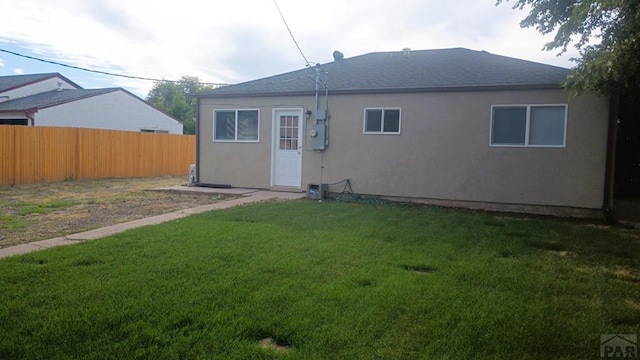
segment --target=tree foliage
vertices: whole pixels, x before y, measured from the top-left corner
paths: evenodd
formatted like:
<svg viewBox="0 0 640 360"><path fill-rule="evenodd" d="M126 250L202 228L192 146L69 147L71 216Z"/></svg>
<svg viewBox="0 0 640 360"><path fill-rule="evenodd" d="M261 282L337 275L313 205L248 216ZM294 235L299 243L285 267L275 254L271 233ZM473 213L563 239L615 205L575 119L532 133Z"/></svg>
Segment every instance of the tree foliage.
<svg viewBox="0 0 640 360"><path fill-rule="evenodd" d="M575 94L591 90L597 90L607 94L621 94L640 99L640 0L514 0L514 9L530 9L529 15L520 22L521 27L533 27L543 34L555 33L555 38L544 46L545 50L560 49L560 53L564 53L572 42L582 57L571 59L577 63L566 80L564 85ZM498 4L511 0L496 0Z"/></svg>
<svg viewBox="0 0 640 360"><path fill-rule="evenodd" d="M152 105L158 109L182 121L184 134L195 134L195 99L188 96L195 93L208 90L212 88L201 83L197 77L187 76L182 76L177 82L165 81L156 82L148 94L146 100Z"/></svg>

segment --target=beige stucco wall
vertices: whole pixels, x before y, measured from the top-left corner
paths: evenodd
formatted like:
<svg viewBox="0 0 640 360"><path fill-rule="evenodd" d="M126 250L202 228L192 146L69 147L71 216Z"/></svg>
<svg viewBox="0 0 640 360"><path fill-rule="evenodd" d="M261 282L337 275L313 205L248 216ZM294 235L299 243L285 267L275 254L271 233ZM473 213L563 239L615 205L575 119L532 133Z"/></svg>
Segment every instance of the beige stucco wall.
<svg viewBox="0 0 640 360"><path fill-rule="evenodd" d="M595 95L584 95L570 100L565 91L536 90L532 91L427 93L332 96L330 100L330 144L324 155L323 184L350 178L355 193L396 197L512 204L545 205L596 209L602 206L604 183L608 102L606 98ZM314 97L201 99L200 116L200 181L204 183L219 183L242 187L269 188L271 184L271 120L273 107L314 109ZM490 128L491 106L507 104L569 104L565 148L507 147L490 147ZM231 104L260 108L260 143L212 143L213 108L240 108ZM363 135L363 113L365 107L400 107L402 111L401 135ZM302 188L306 190L306 183L320 183L321 153L304 150ZM305 134L308 145L308 127L314 123L312 118L306 122ZM342 186L334 186L331 191L342 191Z"/></svg>
<svg viewBox="0 0 640 360"><path fill-rule="evenodd" d="M315 108L315 97L260 98L224 99L200 99L198 131L199 149L200 153L198 166L199 176L199 182L209 184L227 184L237 187L260 188L270 188L271 184L272 130L272 108L303 109L303 112ZM226 142L213 142L213 109L246 109L244 108L259 109L259 117L260 127L259 142L230 143ZM303 175L307 170L308 166L304 163L310 152L304 151L303 156ZM302 187L306 188L307 180L303 177ZM306 123L311 124L312 120Z"/></svg>

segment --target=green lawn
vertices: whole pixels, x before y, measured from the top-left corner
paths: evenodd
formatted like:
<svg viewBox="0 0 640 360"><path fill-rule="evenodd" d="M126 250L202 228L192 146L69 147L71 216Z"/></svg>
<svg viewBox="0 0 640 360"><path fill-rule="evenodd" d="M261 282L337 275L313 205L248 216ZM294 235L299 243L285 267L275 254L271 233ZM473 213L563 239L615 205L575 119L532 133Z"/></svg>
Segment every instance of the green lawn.
<svg viewBox="0 0 640 360"><path fill-rule="evenodd" d="M203 214L152 227L138 229L104 239L0 260L0 359L128 359L139 358L166 359L269 359L572 359L599 358L600 334L640 334L640 236L639 231L555 220L518 218L404 205L300 201L270 202Z"/></svg>

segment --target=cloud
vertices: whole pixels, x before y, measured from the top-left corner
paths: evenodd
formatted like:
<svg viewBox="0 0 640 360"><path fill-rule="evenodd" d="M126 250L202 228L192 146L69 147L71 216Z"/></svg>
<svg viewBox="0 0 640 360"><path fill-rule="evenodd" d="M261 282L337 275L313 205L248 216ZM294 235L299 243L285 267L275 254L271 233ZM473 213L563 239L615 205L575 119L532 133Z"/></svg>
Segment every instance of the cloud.
<svg viewBox="0 0 640 360"><path fill-rule="evenodd" d="M130 14L127 4L120 1L111 2L107 1L83 1L78 3L84 8L87 15L105 28L118 34L125 38L131 38L141 42L148 42L156 40L153 32L139 25L136 19L136 14Z"/></svg>
<svg viewBox="0 0 640 360"><path fill-rule="evenodd" d="M22 0L11 2L0 14L0 33L3 37L46 58L82 67L131 75L164 79L177 79L182 75L198 76L202 81L233 83L304 68L305 64L272 2L261 0L245 0L204 3L198 0L183 0L179 2L150 2L143 0L67 0L53 4L45 0ZM307 0L277 0L280 8L298 43L309 61L324 63L332 60L331 52L340 50L348 57L376 51L390 51L405 48L422 49L463 47L569 67L568 59L573 53L558 59L551 53L541 51L542 46L549 40L532 29L520 29L519 22L528 13L511 9L510 4L494 6L494 1L462 0L447 3L440 0L326 0L320 3ZM146 93L154 83L111 77L114 86L135 87L136 93Z"/></svg>

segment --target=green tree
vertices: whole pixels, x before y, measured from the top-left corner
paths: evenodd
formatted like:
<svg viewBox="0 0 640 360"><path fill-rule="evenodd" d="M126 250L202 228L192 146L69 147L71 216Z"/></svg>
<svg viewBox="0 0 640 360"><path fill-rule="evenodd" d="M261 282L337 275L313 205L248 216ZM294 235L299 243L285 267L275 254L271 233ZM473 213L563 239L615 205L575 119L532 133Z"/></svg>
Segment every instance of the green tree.
<svg viewBox="0 0 640 360"><path fill-rule="evenodd" d="M623 94L628 97L640 99L640 0L514 0L514 9L529 8L529 14L520 23L521 27L533 27L543 34L555 33L555 38L544 46L544 50L560 49L560 54L565 52L568 46L573 43L581 57L572 59L576 64L564 84L572 93L577 94L585 91L596 90L611 95ZM498 4L511 0L496 0Z"/></svg>
<svg viewBox="0 0 640 360"><path fill-rule="evenodd" d="M157 81L149 92L145 100L158 109L182 121L184 134L195 134L195 99L188 95L211 89L214 87L204 85L197 77L187 76L182 76L177 82L167 81Z"/></svg>

